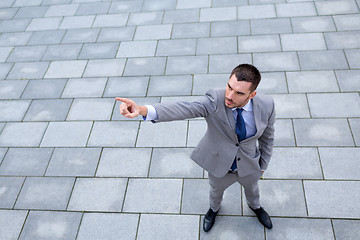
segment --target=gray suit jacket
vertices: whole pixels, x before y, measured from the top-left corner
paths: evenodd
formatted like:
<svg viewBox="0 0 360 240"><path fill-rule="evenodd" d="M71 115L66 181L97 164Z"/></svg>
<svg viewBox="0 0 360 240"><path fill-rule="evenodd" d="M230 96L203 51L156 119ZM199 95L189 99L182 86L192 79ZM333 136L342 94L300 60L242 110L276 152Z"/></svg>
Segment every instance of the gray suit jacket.
<svg viewBox="0 0 360 240"><path fill-rule="evenodd" d="M237 159L238 174L243 177L262 170L260 168L266 170L268 166L272 153L274 138L274 126L275 118L274 103L271 97L265 95L257 94L253 99L253 109L255 122L257 131L255 135L240 142L237 140L237 136L235 132L235 121L231 109L225 106L225 89L219 89L215 90L209 90L206 95L194 102L180 102L154 105L158 116L157 122L180 120L191 118L204 117L208 126L207 131L191 155L191 159L211 174L219 178L225 176L228 172L235 158Z"/></svg>

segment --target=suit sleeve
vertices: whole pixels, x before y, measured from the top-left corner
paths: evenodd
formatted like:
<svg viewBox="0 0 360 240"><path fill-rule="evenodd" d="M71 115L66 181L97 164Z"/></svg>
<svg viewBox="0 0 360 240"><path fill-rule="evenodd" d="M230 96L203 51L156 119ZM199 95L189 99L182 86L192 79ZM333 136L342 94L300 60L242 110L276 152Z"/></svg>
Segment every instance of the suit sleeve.
<svg viewBox="0 0 360 240"><path fill-rule="evenodd" d="M205 117L207 116L216 110L217 98L217 92L214 90L209 90L204 96L193 102L187 102L183 101L172 103L167 103L155 104L154 107L157 113L158 117L157 122L180 120L188 119L192 118Z"/></svg>
<svg viewBox="0 0 360 240"><path fill-rule="evenodd" d="M268 124L262 135L258 140L259 143L260 157L259 163L262 170L266 170L270 161L272 154L274 142L274 136L275 128L274 130L275 116L275 108L273 100L272 103L272 108L270 112L268 120Z"/></svg>

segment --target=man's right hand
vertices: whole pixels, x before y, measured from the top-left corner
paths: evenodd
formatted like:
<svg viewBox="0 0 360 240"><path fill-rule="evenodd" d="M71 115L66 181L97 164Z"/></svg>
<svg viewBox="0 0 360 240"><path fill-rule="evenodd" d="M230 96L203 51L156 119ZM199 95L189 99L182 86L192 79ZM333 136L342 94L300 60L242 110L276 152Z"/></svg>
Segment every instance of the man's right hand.
<svg viewBox="0 0 360 240"><path fill-rule="evenodd" d="M140 115L145 116L147 115L147 108L144 106L140 106L138 105L132 100L125 98L116 97L115 100L123 102L120 105L120 113L127 118L134 118Z"/></svg>

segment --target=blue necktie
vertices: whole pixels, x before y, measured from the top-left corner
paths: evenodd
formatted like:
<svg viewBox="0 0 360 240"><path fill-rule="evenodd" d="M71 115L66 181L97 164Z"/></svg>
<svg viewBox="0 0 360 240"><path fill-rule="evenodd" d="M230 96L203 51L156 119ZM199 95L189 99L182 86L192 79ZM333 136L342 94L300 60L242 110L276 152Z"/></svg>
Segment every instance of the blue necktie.
<svg viewBox="0 0 360 240"><path fill-rule="evenodd" d="M245 139L246 137L246 131L245 122L242 116L242 112L244 109L242 108L240 109L236 109L237 113L236 124L236 129L235 131L237 135L239 142ZM231 167L231 170L234 171L237 169L236 160L237 159L235 159Z"/></svg>

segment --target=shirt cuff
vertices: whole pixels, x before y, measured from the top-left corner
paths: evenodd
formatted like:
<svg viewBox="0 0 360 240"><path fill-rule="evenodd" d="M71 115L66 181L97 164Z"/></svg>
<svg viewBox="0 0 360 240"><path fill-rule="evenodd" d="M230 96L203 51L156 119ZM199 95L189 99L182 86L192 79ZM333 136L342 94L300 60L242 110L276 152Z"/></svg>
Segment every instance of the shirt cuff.
<svg viewBox="0 0 360 240"><path fill-rule="evenodd" d="M147 116L143 116L143 119L146 121L154 121L158 119L158 117L157 113L155 109L152 105L145 105L146 108L147 106Z"/></svg>

